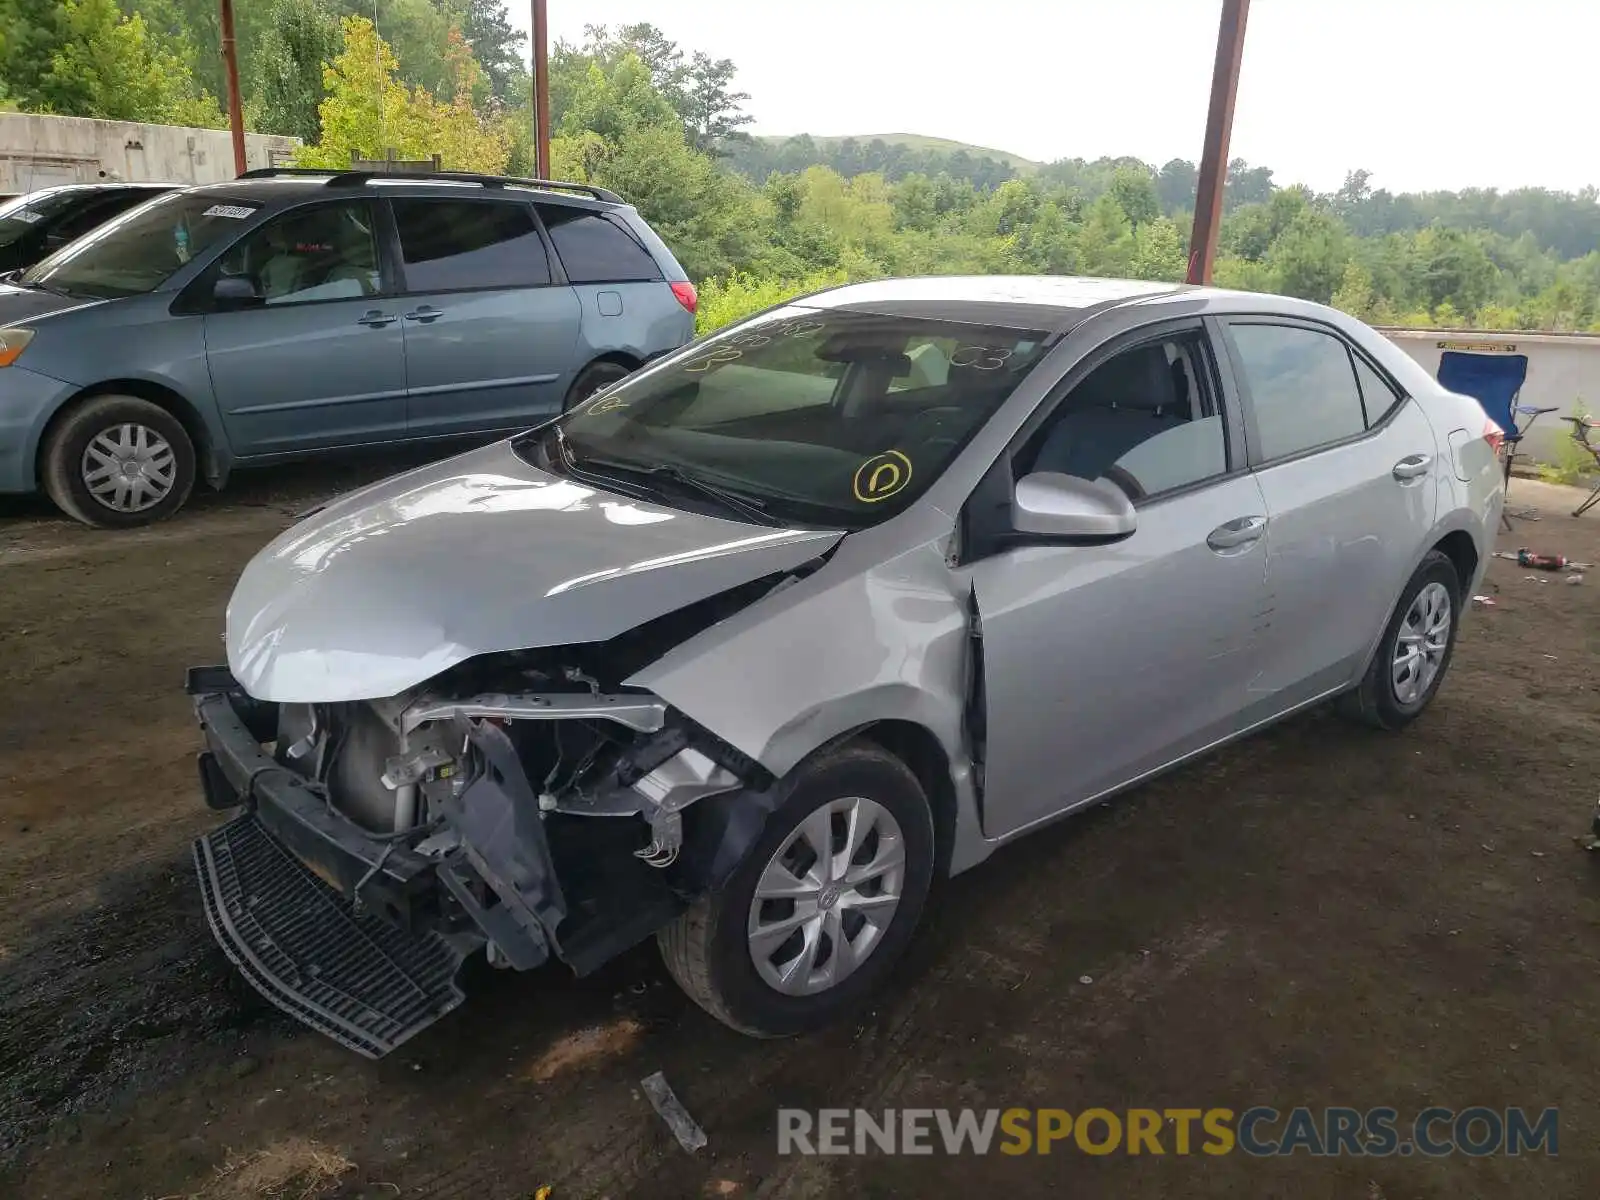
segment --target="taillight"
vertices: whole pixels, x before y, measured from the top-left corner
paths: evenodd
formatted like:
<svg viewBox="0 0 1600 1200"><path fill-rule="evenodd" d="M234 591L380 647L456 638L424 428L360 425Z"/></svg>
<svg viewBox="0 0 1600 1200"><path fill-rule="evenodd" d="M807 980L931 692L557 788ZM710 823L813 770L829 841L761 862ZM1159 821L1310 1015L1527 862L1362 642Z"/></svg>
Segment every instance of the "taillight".
<svg viewBox="0 0 1600 1200"><path fill-rule="evenodd" d="M1503 448L1505 440L1505 434L1501 427L1491 419L1486 419L1482 435L1483 439L1489 444L1492 452L1498 456Z"/></svg>
<svg viewBox="0 0 1600 1200"><path fill-rule="evenodd" d="M698 299L696 288L691 282L672 282L670 285L672 293L685 310L692 314L696 312Z"/></svg>

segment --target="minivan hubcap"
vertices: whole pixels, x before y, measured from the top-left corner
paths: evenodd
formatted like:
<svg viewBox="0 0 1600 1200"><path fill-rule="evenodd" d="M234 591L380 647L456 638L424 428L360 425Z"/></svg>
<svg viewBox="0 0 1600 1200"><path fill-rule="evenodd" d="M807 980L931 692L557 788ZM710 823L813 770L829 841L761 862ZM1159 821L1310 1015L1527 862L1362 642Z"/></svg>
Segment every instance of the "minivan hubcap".
<svg viewBox="0 0 1600 1200"><path fill-rule="evenodd" d="M121 512L138 512L159 504L172 490L176 477L176 458L172 447L160 433L140 424L126 423L103 430L90 441L84 452L81 467L83 481L91 495L105 507Z"/></svg>
<svg viewBox="0 0 1600 1200"><path fill-rule="evenodd" d="M1422 588L1412 602L1398 631L1392 667L1392 681L1396 700L1402 704L1414 704L1425 694L1439 672L1449 640L1452 617L1452 604L1449 590L1441 583L1431 582Z"/></svg>
<svg viewBox="0 0 1600 1200"><path fill-rule="evenodd" d="M826 990L845 980L875 951L890 925L904 889L905 849L901 827L886 809L870 799L849 796L826 803L804 819L775 852L760 876L750 908L747 933L751 958L761 978L777 991L791 995L812 995Z"/></svg>

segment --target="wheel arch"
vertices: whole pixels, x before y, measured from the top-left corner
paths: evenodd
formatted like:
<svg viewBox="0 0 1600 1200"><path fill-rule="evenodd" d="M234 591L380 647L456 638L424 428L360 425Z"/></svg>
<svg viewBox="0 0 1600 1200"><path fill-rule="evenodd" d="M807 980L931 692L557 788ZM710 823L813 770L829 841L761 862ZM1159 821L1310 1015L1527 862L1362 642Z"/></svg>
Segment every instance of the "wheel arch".
<svg viewBox="0 0 1600 1200"><path fill-rule="evenodd" d="M58 406L44 426L35 449L35 478L42 478L43 460L55 431L68 416L89 400L102 395L126 395L152 403L166 411L183 426L194 447L200 476L214 486L221 486L227 475L226 455L220 441L197 408L177 390L155 381L137 378L125 378L100 381L81 388Z"/></svg>
<svg viewBox="0 0 1600 1200"><path fill-rule="evenodd" d="M1463 591L1460 598L1462 610L1470 609L1470 595L1484 564L1484 556L1472 531L1475 516L1466 510L1458 510L1439 523L1426 540L1425 548L1418 554L1404 578L1399 581L1381 624L1361 660L1359 672L1354 676L1357 683L1364 677L1381 643L1384 630L1407 585L1428 555L1437 551L1449 558L1457 573Z"/></svg>
<svg viewBox="0 0 1600 1200"><path fill-rule="evenodd" d="M959 803L949 756L936 735L925 726L903 719L886 719L858 728L841 740L866 740L874 743L903 762L917 778L931 809L935 836L935 877L948 875L954 850L959 813Z"/></svg>

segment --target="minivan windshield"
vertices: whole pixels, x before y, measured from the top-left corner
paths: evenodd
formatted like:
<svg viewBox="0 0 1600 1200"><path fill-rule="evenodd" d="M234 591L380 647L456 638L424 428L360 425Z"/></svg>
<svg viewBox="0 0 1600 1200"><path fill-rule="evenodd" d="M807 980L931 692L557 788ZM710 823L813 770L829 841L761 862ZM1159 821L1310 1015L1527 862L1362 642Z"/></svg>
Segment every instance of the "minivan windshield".
<svg viewBox="0 0 1600 1200"><path fill-rule="evenodd" d="M754 508L772 521L861 529L903 510L933 482L1036 364L1048 345L1044 331L789 305L687 348L666 362L603 391L548 428L518 439L520 453L539 453L539 466L623 481L703 501L723 492L723 509Z"/></svg>
<svg viewBox="0 0 1600 1200"><path fill-rule="evenodd" d="M32 267L20 279L21 284L70 294L102 298L116 298L147 293L159 287L176 272L219 240L230 240L259 208L257 203L223 199L212 193L171 192L160 196L89 233Z"/></svg>

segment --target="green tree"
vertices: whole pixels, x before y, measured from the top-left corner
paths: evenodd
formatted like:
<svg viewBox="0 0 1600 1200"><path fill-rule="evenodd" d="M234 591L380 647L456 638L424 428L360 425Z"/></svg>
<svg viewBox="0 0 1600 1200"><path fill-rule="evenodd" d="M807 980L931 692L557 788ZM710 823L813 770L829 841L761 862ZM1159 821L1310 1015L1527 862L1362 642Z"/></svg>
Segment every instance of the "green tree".
<svg viewBox="0 0 1600 1200"><path fill-rule="evenodd" d="M756 194L746 181L719 169L710 158L693 150L680 127L655 125L629 130L617 143L608 145L590 178L616 191L635 204L694 279L725 275L738 267L759 267L761 242Z"/></svg>
<svg viewBox="0 0 1600 1200"><path fill-rule="evenodd" d="M527 37L511 25L504 0L466 0L465 5L457 9L457 22L471 49L472 56L480 64L491 95L509 105L520 104L526 112L526 103L518 93L526 84L528 73L522 57Z"/></svg>
<svg viewBox="0 0 1600 1200"><path fill-rule="evenodd" d="M1433 309L1447 302L1462 313L1472 314L1492 295L1498 281L1498 272L1478 238L1462 231L1444 227L1432 227L1417 234L1413 244L1413 253L1415 276L1424 304Z"/></svg>
<svg viewBox="0 0 1600 1200"><path fill-rule="evenodd" d="M682 134L681 122L672 106L653 85L649 69L633 52L628 52L607 71L597 60L588 62L581 79L575 82L567 98L556 129L563 136L572 137L591 132L615 143L626 135L647 128L673 129Z"/></svg>
<svg viewBox="0 0 1600 1200"><path fill-rule="evenodd" d="M324 70L338 53L342 42L338 22L320 0L274 0L272 23L257 51L253 76L255 95L261 106L261 126L267 131L298 136L310 145L320 137L319 107L325 95Z"/></svg>
<svg viewBox="0 0 1600 1200"><path fill-rule="evenodd" d="M1348 253L1344 228L1333 216L1303 206L1292 221L1272 243L1267 259L1278 280L1279 287L1288 294L1327 304L1343 280Z"/></svg>
<svg viewBox="0 0 1600 1200"><path fill-rule="evenodd" d="M1159 198L1149 171L1141 168L1118 167L1113 174L1109 190L1128 220L1133 230L1137 230L1141 224L1151 221L1160 215L1161 210Z"/></svg>
<svg viewBox="0 0 1600 1200"><path fill-rule="evenodd" d="M408 88L398 80L396 54L365 17L350 17L342 22L342 49L324 72L325 97L319 107L321 135L317 144L305 147L296 157L299 165L334 168L348 166L353 154L380 155L392 147L401 158L424 158L438 152L447 169L503 173L510 151L510 140L503 126L480 115L472 105L472 93L481 83L481 72L459 32L449 34L444 51L450 99L442 103L424 88Z"/></svg>
<svg viewBox="0 0 1600 1200"><path fill-rule="evenodd" d="M182 59L154 44L140 15L124 16L113 0L67 0L56 17L62 38L37 86L41 107L58 112L106 119L220 127L226 123L215 99L196 90L190 69Z"/></svg>

